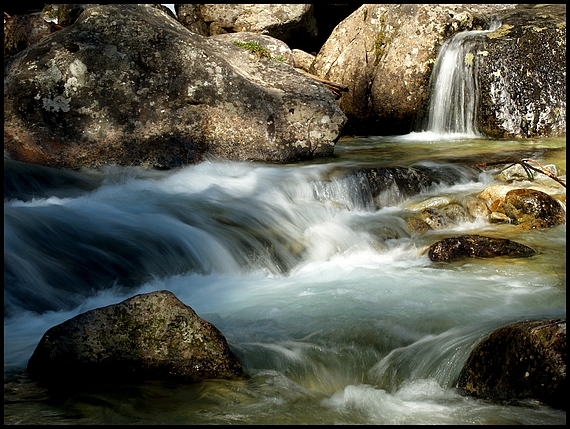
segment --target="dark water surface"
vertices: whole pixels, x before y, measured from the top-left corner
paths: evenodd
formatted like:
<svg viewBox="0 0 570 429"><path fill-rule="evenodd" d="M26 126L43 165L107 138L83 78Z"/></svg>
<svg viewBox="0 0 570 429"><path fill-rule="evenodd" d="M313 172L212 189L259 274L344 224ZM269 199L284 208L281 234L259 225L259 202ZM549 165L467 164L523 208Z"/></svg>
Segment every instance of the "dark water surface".
<svg viewBox="0 0 570 429"><path fill-rule="evenodd" d="M516 406L460 396L453 387L460 370L475 344L491 331L506 324L527 318L566 317L566 225L531 231L478 221L420 235L410 234L405 225L411 204L439 195L459 201L496 182L493 175L501 166L485 171L472 167L477 163L530 158L543 164L556 163L565 177L566 139L511 141L442 138L425 132L405 136L344 138L336 145L335 156L292 165L210 162L162 172L112 166L98 171L64 172L4 160L4 320L5 424L566 424L566 413L531 401ZM116 386L85 386L80 391L47 390L27 379L23 369L45 330L89 309L119 302L133 295L166 288L222 331L248 374L243 380L211 380L190 386L153 382ZM441 172L442 183L408 199L389 188L371 203L350 181L332 174L340 168L395 166L416 166ZM424 251L432 242L461 233L474 233L513 239L539 251L536 256L519 259L473 259L450 264L431 263Z"/></svg>

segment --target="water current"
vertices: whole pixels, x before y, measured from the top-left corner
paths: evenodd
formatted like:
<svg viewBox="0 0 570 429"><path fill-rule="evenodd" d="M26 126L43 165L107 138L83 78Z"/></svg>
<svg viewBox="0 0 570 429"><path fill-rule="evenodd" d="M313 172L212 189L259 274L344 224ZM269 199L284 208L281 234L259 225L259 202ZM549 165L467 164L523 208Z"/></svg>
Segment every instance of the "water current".
<svg viewBox="0 0 570 429"><path fill-rule="evenodd" d="M66 172L4 160L4 324L5 424L566 424L566 413L530 400L521 404L498 403L459 395L453 385L472 348L487 334L505 324L531 318L566 317L566 225L527 231L508 224L493 224L480 220L422 234L410 233L405 225L413 203L438 195L459 201L498 181L494 175L503 165L480 171L473 164L517 158L532 158L543 164L555 163L565 176L565 139L524 140L448 139L428 133L412 133L407 136L344 138L337 143L334 156L292 165L210 161L168 171L152 171L123 167ZM247 373L242 380L210 380L190 386L153 382L115 386L86 386L80 391L50 391L29 380L23 370L42 335L49 328L87 310L116 303L134 295L161 289L169 290L222 331ZM430 262L425 250L432 242L461 233L475 233L513 239L539 251L530 258L470 259L447 264ZM441 182L407 198L395 188L386 189L374 199L339 171L370 166L384 167L397 165L437 171Z"/></svg>

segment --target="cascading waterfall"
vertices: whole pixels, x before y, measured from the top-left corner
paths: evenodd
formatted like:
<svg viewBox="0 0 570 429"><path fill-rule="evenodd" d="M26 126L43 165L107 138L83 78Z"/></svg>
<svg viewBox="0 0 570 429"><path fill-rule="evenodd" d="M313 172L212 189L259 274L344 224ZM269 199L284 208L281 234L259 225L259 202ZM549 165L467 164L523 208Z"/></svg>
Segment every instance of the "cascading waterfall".
<svg viewBox="0 0 570 429"><path fill-rule="evenodd" d="M481 136L477 129L478 84L477 79L477 58L479 54L477 48L480 44L481 36L497 29L502 25L494 20L488 30L465 31L456 34L444 43L437 58L430 82L431 93L427 118L427 124L424 130L439 135L445 135L449 134L470 137L476 137Z"/></svg>

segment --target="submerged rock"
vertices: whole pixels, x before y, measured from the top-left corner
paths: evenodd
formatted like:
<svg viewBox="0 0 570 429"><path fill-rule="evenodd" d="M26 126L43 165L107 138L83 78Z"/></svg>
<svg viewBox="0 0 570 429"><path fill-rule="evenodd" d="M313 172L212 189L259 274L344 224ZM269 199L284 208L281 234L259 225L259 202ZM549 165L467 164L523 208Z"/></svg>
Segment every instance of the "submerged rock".
<svg viewBox="0 0 570 429"><path fill-rule="evenodd" d="M566 319L552 319L539 321L522 321L505 326L493 332L479 343L471 353L458 378L457 387L461 393L487 399L512 402L514 400L535 399L553 407L566 410L568 406L566 386Z"/></svg>
<svg viewBox="0 0 570 429"><path fill-rule="evenodd" d="M488 237L479 235L463 235L455 237L447 238L439 241L431 245L428 250L428 254L430 259L435 262L445 262L471 257L489 258L499 256L513 256L517 257L534 255L536 252L528 246L506 239Z"/></svg>
<svg viewBox="0 0 570 429"><path fill-rule="evenodd" d="M250 58L249 52L231 43L201 36L189 31L163 11L149 5L113 5L94 5L84 11L73 25L56 32L12 58L5 68L4 93L4 154L15 160L65 169L99 166L108 163L168 168L199 162L209 156L232 160L288 162L332 154L346 120L333 95L324 85L298 72L290 65L268 58Z"/></svg>
<svg viewBox="0 0 570 429"><path fill-rule="evenodd" d="M32 378L49 383L74 383L122 380L163 379L184 382L195 382L210 378L230 378L244 374L241 364L231 351L223 334L214 326L197 315L194 310L183 303L171 292L165 290L135 296L120 303L85 312L49 329L43 336L28 363L28 372Z"/></svg>

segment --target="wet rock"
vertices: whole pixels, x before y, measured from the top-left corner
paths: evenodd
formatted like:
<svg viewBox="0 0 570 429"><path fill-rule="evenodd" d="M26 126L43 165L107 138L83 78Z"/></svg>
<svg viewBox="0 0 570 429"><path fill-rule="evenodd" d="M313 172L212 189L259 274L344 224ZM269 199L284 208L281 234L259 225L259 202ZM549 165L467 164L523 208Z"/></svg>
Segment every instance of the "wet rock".
<svg viewBox="0 0 570 429"><path fill-rule="evenodd" d="M485 201L486 201L488 206L491 211L495 211L498 207L504 200L508 192L515 189L521 189L517 187L512 185L490 185L483 190L477 197Z"/></svg>
<svg viewBox="0 0 570 429"><path fill-rule="evenodd" d="M210 378L230 378L241 375L243 371L240 363L229 348L226 339L216 327L199 317L192 309L181 302L170 291L160 291L135 296L117 304L88 311L49 329L43 336L28 363L28 372L32 378L50 383L79 383L100 381L158 379L186 382L195 382Z"/></svg>
<svg viewBox="0 0 570 429"><path fill-rule="evenodd" d="M538 186L530 188L521 188L511 185L491 185L479 194L479 198L484 199L491 212L489 220L494 223L501 222L511 223L525 229L545 228L565 223L566 216L565 205L565 195L556 194L552 196L542 190L549 190L553 192L560 192L560 188L549 188Z"/></svg>
<svg viewBox="0 0 570 429"><path fill-rule="evenodd" d="M399 203L406 198L417 194L431 186L434 182L427 174L417 169L404 167L395 167L375 168L374 167L361 169L350 174L358 184L362 196L369 195L370 199L374 200L376 209L382 207Z"/></svg>
<svg viewBox="0 0 570 429"><path fill-rule="evenodd" d="M64 169L100 166L109 163L165 169L198 162L207 157L235 160L288 162L332 154L346 120L333 95L324 85L298 72L287 64L267 58L250 58L249 52L230 43L201 36L190 32L164 12L148 5L96 5L85 10L74 24L59 31L15 56L5 67L4 116L4 154L16 160Z"/></svg>
<svg viewBox="0 0 570 429"><path fill-rule="evenodd" d="M515 189L507 192L503 206L504 213L508 216L515 225L524 225L529 229L551 227L565 223L566 216L565 211L559 202L544 192L532 189Z"/></svg>
<svg viewBox="0 0 570 429"><path fill-rule="evenodd" d="M469 214L472 218L488 218L490 212L487 206L483 200L473 197L468 199L465 203Z"/></svg>
<svg viewBox="0 0 570 429"><path fill-rule="evenodd" d="M419 211L424 210L430 208L436 208L444 206L451 203L450 198L443 196L436 196L438 197L433 197L423 201L411 204L406 207L409 210L415 211Z"/></svg>
<svg viewBox="0 0 570 429"><path fill-rule="evenodd" d="M546 175L542 173L531 170L527 170L520 164L515 164L503 170L494 177L498 180L506 182L535 180L546 181L550 181L549 184L553 183L551 179ZM548 164L543 166L545 170L559 177L560 172L557 166L553 164Z"/></svg>
<svg viewBox="0 0 570 429"><path fill-rule="evenodd" d="M442 212L451 219L453 225L457 225L463 223L472 222L472 218L467 211L461 204L455 203L451 203L441 208Z"/></svg>
<svg viewBox="0 0 570 429"><path fill-rule="evenodd" d="M484 43L480 48L478 75L480 92L478 117L482 130L490 137L509 138L553 137L566 135L566 4L550 4L532 8L524 8L508 11L498 12L497 17L502 24L500 28L486 35Z"/></svg>
<svg viewBox="0 0 570 429"><path fill-rule="evenodd" d="M488 237L479 235L463 235L455 237L447 238L439 241L431 245L428 250L429 259L435 262L446 262L471 257L489 258L499 256L525 257L534 255L536 252L528 246L506 239Z"/></svg>
<svg viewBox="0 0 570 429"><path fill-rule="evenodd" d="M429 208L421 211L421 217L423 220L431 229L436 230L443 229L452 225L453 223L452 219L444 212L437 208Z"/></svg>
<svg viewBox="0 0 570 429"><path fill-rule="evenodd" d="M428 225L424 220L414 216L409 219L408 220L406 225L410 233L416 233L423 234L431 229Z"/></svg>
<svg viewBox="0 0 570 429"><path fill-rule="evenodd" d="M566 410L568 406L566 386L566 319L552 319L537 321L524 321L511 324L494 331L475 347L461 371L456 386L462 394L511 403L526 399L534 399L553 407Z"/></svg>
<svg viewBox="0 0 570 429"><path fill-rule="evenodd" d="M437 230L457 226L458 224L473 221L463 206L457 203L451 203L440 207L427 208L421 211L420 216L423 221L428 225L430 229Z"/></svg>
<svg viewBox="0 0 570 429"><path fill-rule="evenodd" d="M489 222L492 223L511 223L510 219L509 218L506 214L499 212L491 212L489 215Z"/></svg>

